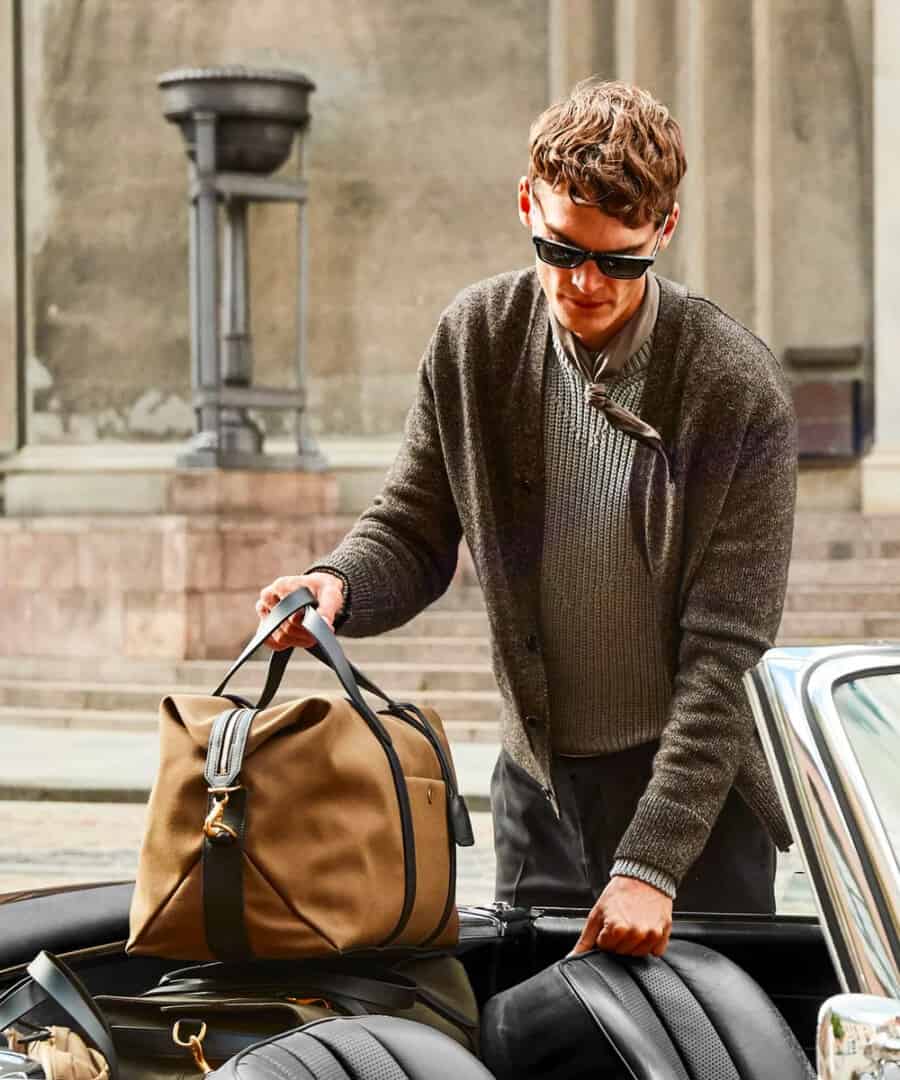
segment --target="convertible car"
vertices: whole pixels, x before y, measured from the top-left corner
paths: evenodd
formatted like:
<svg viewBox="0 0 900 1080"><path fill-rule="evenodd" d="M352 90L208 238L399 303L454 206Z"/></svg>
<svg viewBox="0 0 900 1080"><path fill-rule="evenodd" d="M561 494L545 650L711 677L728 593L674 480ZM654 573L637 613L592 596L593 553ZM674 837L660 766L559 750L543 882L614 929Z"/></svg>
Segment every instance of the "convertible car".
<svg viewBox="0 0 900 1080"><path fill-rule="evenodd" d="M745 916L682 915L677 918L672 941L700 943L736 964L766 992L747 1001L724 985L717 996L713 964L713 1004L684 982L645 980L630 1012L631 1037L597 1026L610 1040L612 1052L599 1056L595 1076L633 1080L779 1080L770 1046L759 1043L756 1011L764 1008L792 1031L809 1062L801 1068L823 1080L874 1080L900 1076L900 979L900 644L771 650L745 679L760 737L774 771L815 898L819 915ZM44 949L64 958L94 994L136 995L154 986L166 972L182 964L124 954L132 884L115 883L0 896L0 992L20 978L35 954ZM462 910L459 952L481 1004L563 959L578 939L586 912L562 909L517 910L490 904ZM537 1062L546 1043L538 1017L523 1014L516 1021L533 1043ZM37 1024L65 1022L46 1005L29 1019ZM549 1062L543 1076L566 1077L565 1067ZM197 1075L188 1061L184 1075Z"/></svg>

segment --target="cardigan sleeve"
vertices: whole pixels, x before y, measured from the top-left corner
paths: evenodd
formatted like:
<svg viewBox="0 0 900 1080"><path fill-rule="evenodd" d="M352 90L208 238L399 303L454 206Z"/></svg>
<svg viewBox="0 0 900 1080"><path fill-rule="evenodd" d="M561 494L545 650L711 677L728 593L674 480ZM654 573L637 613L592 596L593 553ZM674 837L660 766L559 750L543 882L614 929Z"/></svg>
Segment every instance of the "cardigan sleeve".
<svg viewBox="0 0 900 1080"><path fill-rule="evenodd" d="M739 454L703 555L682 597L677 658L672 700L650 781L616 853L617 857L660 869L679 882L701 852L756 731L740 678L773 645L782 615L792 539L796 484L796 423L789 395L783 389L761 395L745 431ZM721 467L714 445L708 448L709 469Z"/></svg>
<svg viewBox="0 0 900 1080"><path fill-rule="evenodd" d="M446 591L456 568L462 529L447 474L436 411L431 376L435 338L419 366L416 398L408 413L402 444L380 492L336 549L309 568L326 572L336 572L350 589L339 624L341 634L352 637L376 635L406 623Z"/></svg>

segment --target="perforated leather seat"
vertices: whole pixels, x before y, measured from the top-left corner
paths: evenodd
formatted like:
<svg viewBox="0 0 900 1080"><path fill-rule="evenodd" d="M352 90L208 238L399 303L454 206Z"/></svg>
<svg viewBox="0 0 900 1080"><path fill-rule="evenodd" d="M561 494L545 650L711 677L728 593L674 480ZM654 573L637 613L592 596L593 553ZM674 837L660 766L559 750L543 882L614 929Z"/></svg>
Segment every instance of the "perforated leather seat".
<svg viewBox="0 0 900 1080"><path fill-rule="evenodd" d="M278 1036L245 1050L209 1075L211 1080L493 1080L480 1062L457 1043L439 1031L408 1020L386 1016L330 1018L308 1024L301 1029Z"/></svg>
<svg viewBox="0 0 900 1080"><path fill-rule="evenodd" d="M663 958L631 958L596 952L566 959L517 986L495 996L486 1005L482 1021L482 1058L499 1080L563 1080L718 1080L815 1080L806 1055L778 1011L758 984L734 963L703 945L672 941Z"/></svg>

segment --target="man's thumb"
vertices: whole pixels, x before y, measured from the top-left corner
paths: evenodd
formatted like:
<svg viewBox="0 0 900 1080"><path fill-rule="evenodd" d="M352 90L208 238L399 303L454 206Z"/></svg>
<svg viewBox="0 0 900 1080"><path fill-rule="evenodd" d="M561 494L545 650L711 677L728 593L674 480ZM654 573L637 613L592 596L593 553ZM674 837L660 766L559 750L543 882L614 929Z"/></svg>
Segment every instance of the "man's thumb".
<svg viewBox="0 0 900 1080"><path fill-rule="evenodd" d="M334 622L343 604L343 587L339 581L329 581L318 590L318 613L329 625L333 627Z"/></svg>

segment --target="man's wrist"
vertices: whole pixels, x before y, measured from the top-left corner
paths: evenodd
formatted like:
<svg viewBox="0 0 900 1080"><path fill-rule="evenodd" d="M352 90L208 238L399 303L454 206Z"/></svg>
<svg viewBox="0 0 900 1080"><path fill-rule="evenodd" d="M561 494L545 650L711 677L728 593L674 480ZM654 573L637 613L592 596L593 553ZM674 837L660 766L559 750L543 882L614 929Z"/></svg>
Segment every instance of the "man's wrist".
<svg viewBox="0 0 900 1080"><path fill-rule="evenodd" d="M318 564L304 570L304 574L321 573L330 575L342 581L342 606L335 619L334 624L335 632L346 622L350 615L350 595L351 591L349 580L342 571L328 564Z"/></svg>
<svg viewBox="0 0 900 1080"><path fill-rule="evenodd" d="M670 898L674 900L677 892L677 884L674 878L666 872L635 860L623 859L617 859L613 864L610 873L611 878L616 876L629 877L643 882L652 886Z"/></svg>

